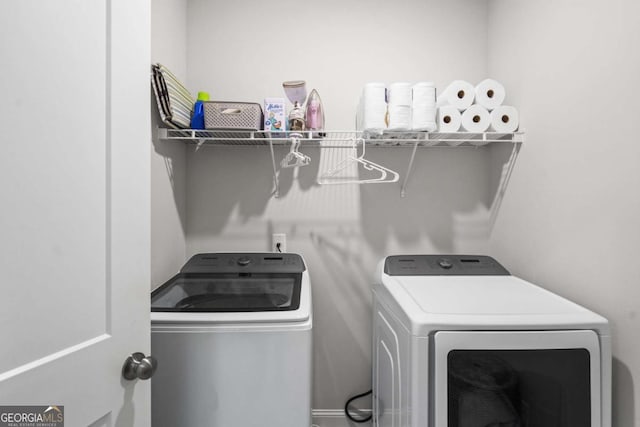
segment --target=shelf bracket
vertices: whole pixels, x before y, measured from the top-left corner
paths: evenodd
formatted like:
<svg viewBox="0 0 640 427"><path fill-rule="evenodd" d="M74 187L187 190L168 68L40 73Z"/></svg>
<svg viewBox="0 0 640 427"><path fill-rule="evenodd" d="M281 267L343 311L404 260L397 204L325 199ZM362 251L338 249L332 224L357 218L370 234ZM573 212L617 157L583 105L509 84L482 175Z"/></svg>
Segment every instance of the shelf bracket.
<svg viewBox="0 0 640 427"><path fill-rule="evenodd" d="M157 132L156 135L157 135L157 139L162 140L167 139L167 129L156 126L156 128L155 128Z"/></svg>
<svg viewBox="0 0 640 427"><path fill-rule="evenodd" d="M400 196L404 198L406 194L406 186L412 169L415 156L420 140L417 140L414 144L414 145L410 159L404 179L401 188Z"/></svg>
<svg viewBox="0 0 640 427"><path fill-rule="evenodd" d="M279 197L279 181L278 179L276 165L274 152L272 139L270 137L269 139L269 144L271 156L273 170L274 190L274 197L277 198Z"/></svg>
<svg viewBox="0 0 640 427"><path fill-rule="evenodd" d="M493 230L497 216L500 207L514 168L521 146L522 142L514 142L510 156L506 164L503 166L503 170L501 174L500 181L490 208L489 230Z"/></svg>

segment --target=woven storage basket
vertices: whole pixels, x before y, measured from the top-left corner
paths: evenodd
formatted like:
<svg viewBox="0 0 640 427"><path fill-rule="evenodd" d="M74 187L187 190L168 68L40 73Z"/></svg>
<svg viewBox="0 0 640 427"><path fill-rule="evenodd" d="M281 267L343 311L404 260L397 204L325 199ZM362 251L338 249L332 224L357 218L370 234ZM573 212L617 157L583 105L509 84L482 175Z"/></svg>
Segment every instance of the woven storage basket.
<svg viewBox="0 0 640 427"><path fill-rule="evenodd" d="M250 130L261 130L263 123L263 114L261 105L257 103L237 102L210 101L204 103L205 129L227 129Z"/></svg>

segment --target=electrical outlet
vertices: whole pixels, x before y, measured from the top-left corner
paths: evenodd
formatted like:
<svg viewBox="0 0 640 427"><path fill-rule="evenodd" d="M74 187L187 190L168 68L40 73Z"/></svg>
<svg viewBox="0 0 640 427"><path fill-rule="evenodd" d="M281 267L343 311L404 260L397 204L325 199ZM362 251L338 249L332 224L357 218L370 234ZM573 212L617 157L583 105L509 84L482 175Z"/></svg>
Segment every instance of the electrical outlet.
<svg viewBox="0 0 640 427"><path fill-rule="evenodd" d="M275 252L286 252L286 234L284 233L274 233L272 236L272 251Z"/></svg>

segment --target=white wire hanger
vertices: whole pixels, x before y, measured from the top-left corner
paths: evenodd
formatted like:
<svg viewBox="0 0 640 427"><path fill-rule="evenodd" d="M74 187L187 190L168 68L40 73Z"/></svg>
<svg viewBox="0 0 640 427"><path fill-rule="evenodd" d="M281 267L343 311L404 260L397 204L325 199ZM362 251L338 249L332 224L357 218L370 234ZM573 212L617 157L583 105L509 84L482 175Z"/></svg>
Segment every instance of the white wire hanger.
<svg viewBox="0 0 640 427"><path fill-rule="evenodd" d="M365 141L362 137L358 139L352 139L352 148L357 151L357 143L361 141L362 147L362 153L358 156L349 156L340 162L333 168L323 174L318 178L317 182L322 185L341 184L362 184L385 183L391 183L399 181L399 173L364 158L365 152ZM379 172L379 176L374 178L360 179L349 177L342 179L337 176L341 172L352 167L354 165L361 165L366 170Z"/></svg>
<svg viewBox="0 0 640 427"><path fill-rule="evenodd" d="M284 168L288 168L308 165L310 162L310 157L298 151L300 144L300 135L296 134L291 134L291 145L289 153L283 158L280 164Z"/></svg>

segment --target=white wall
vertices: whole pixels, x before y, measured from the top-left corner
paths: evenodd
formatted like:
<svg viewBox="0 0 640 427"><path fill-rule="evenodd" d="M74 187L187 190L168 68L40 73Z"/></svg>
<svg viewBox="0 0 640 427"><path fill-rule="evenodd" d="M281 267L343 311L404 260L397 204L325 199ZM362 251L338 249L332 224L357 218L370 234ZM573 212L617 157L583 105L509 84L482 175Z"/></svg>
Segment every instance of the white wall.
<svg viewBox="0 0 640 427"><path fill-rule="evenodd" d="M640 95L640 3L632 0L594 1L548 0L538 1L490 0L489 5L489 73L505 83L514 104L520 107L527 138L505 197L491 241L491 252L514 273L578 302L606 316L612 324L614 361L613 426L640 426L640 346L638 342L640 327L640 167L640 145L637 138L638 108L637 100Z"/></svg>
<svg viewBox="0 0 640 427"><path fill-rule="evenodd" d="M186 228L184 212L186 207L186 147L181 142L161 141L155 136L157 125L164 127L160 119L155 99L151 93L152 122L151 171L151 288L156 287L173 276L184 263L186 245L185 232ZM187 42L187 0L152 0L152 44L151 57L152 63L158 62L166 66L182 81L186 81L187 65L185 46Z"/></svg>
<svg viewBox="0 0 640 427"><path fill-rule="evenodd" d="M454 77L476 82L489 75L506 83L508 102L519 107L527 137L490 237L485 215L495 192L495 176L507 156L502 148L487 150L420 150L405 199L399 198L399 185L326 187L315 186L315 176L340 155L336 149L307 149L314 162L297 173L281 170L281 198L273 199L269 150L253 147L237 148L205 147L197 152L178 144L154 141L152 209L154 285L163 282L192 254L201 251L268 250L272 232L287 232L289 251L303 253L310 269L314 291L315 325L315 408L341 408L346 397L370 387L370 275L378 259L390 253L471 252L492 254L513 272L599 312L611 320L614 337L614 427L640 425L637 384L640 380L640 347L636 344L640 321L640 269L635 261L640 251L638 145L631 132L639 93L640 54L637 48L640 6L632 0L537 1L503 0L478 1L323 2L321 6L286 0L269 9L255 0L231 3L199 0L154 0L154 30L153 58L170 66L193 92L207 89L214 99L261 102L265 96L282 96L281 81L303 78L322 95L329 129L353 129L354 108L364 81L434 80L440 90ZM372 159L403 172L410 154L404 149L369 149ZM170 183L162 154L173 160L174 188ZM299 17L288 28L281 26L281 16L294 13ZM160 34L155 22L166 22ZM458 31L448 29L458 22Z"/></svg>
<svg viewBox="0 0 640 427"><path fill-rule="evenodd" d="M311 274L314 302L314 409L342 409L347 397L370 388L371 278L377 262L386 254L420 252L485 252L487 244L486 228L474 229L476 214L485 212L494 190L488 178L490 150L450 149L419 150L406 198L400 199L400 184L360 186L317 186L315 177L345 152L338 149L308 149L304 152L312 157L312 164L294 173L291 169L280 171L281 198L273 198L270 150L252 147L238 148L204 147L197 152L189 151L187 185L187 256L202 251L269 251L271 232L287 232L288 251L301 253L306 259ZM441 88L456 77L476 82L486 77L486 2L477 0L435 1L345 1L304 2L289 0L269 4L255 0L236 2L190 0L188 14L188 85L192 91L207 90L215 100L238 100L260 102L267 96L284 96L281 85L284 80L305 79L309 89L317 87L327 112L328 127L333 130L354 129L355 106L365 81L406 81L433 80ZM366 156L403 173L411 152L407 149L370 148ZM284 156L285 150L276 151L277 163ZM450 24L460 23L460 30L450 31Z"/></svg>

